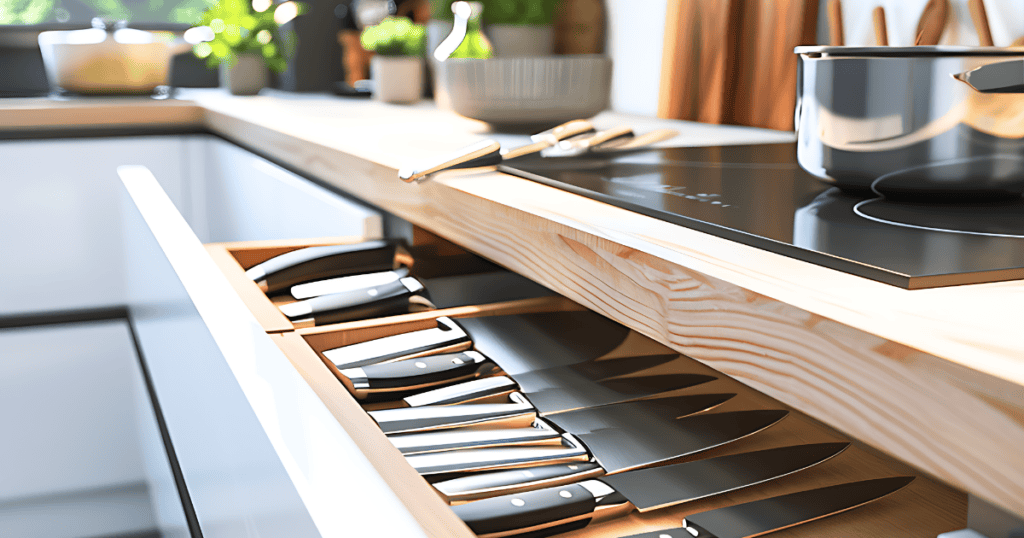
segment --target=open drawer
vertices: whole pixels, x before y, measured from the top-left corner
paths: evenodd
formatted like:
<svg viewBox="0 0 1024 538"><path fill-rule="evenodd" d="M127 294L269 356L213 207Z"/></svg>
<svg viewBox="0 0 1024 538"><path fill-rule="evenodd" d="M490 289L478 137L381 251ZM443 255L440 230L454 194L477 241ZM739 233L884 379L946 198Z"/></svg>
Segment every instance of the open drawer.
<svg viewBox="0 0 1024 538"><path fill-rule="evenodd" d="M229 279L188 227L151 176L138 169L123 171L125 216L128 226L129 312L166 428L168 448L180 470L179 486L205 535L326 536L427 536L469 538L473 535L426 479L417 474L341 382L323 356L324 349L428 327L440 313L468 321L521 312L578 311L578 305L558 298L531 299L514 304L473 306L291 331L267 332ZM895 474L919 474L910 486L869 506L777 533L776 537L929 537L964 527L965 496L857 443L842 454L814 468L755 487L642 514L636 512L565 534L571 537L617 537L677 526L686 515L718 507L839 482ZM763 432L704 453L700 457L737 453L801 442L829 442L843 437L835 431L792 410L787 418ZM785 407L781 404L692 360L682 357L659 373L707 373L718 380L692 389L696 392L734 392L738 394L715 411ZM651 352L672 352L634 332L626 330L623 341ZM477 348L487 356L500 356L501 350L480 340Z"/></svg>
<svg viewBox="0 0 1024 538"><path fill-rule="evenodd" d="M549 290L487 261L435 236L417 229L411 245L398 242L396 258L413 278L424 286L428 306L421 306L424 310L433 312L432 317L451 314L437 313L442 310L479 304L512 302L527 299L553 296ZM205 248L267 332L281 332L311 326L308 319L303 322L287 318L280 307L297 302L287 288L273 293L266 293L246 274L247 270L272 258L308 247L335 245L359 246L363 238L300 239L283 241L269 241L208 244ZM385 271L395 267L381 267L376 270Z"/></svg>

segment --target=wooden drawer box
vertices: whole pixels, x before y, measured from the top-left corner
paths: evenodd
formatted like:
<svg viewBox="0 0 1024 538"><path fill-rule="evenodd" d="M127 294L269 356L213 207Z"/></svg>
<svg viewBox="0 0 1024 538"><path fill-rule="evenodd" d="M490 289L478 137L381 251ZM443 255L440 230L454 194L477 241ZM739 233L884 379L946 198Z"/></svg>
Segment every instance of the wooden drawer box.
<svg viewBox="0 0 1024 538"><path fill-rule="evenodd" d="M841 482L902 474L918 474L918 479L902 491L860 509L774 534L783 537L930 537L963 527L966 515L966 500L964 494L920 475L911 468L857 442L841 454L807 471L733 493L673 507L593 524L584 529L563 534L567 537L610 538L678 526L684 516L710 509ZM373 404L361 406L338 381L338 371L322 352L328 349L434 326L432 321L411 315L400 321L371 320L275 334L273 339L395 491L399 493L408 508L425 522L436 516L438 494L424 479L416 474L363 409L377 407ZM790 408L790 415L773 427L742 440L673 463L801 443L848 441L840 433ZM758 408L787 408L778 402L694 360L684 358L647 371L643 374L698 373L713 375L719 379L687 390L689 394L734 392L738 395L712 412L735 411ZM579 309L575 303L546 302L476 312L465 317ZM631 349L643 349L639 354L673 353L667 348L631 331ZM478 342L475 349L490 357L497 353ZM461 529L443 536L473 536ZM629 349L618 351L628 356Z"/></svg>
<svg viewBox="0 0 1024 538"><path fill-rule="evenodd" d="M299 328L280 311L279 306L296 301L288 294L276 294L269 297L245 274L246 270L273 257L306 247L327 245L356 244L364 241L362 237L340 238L334 237L290 240L207 244L205 247L210 256L224 273L238 294L268 333L289 331ZM446 241L421 231L416 231L414 243L408 249L414 261L410 274L423 279L443 279L447 277L492 275L498 278L507 277L508 295L525 298L551 294L546 289L505 270ZM430 311L430 318L447 314ZM433 287L427 282L428 291Z"/></svg>

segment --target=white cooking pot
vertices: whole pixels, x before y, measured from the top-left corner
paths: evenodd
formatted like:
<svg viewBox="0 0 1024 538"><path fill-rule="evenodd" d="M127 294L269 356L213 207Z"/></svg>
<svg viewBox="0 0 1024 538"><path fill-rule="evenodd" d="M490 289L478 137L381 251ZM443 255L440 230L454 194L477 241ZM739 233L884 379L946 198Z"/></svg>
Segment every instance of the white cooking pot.
<svg viewBox="0 0 1024 538"><path fill-rule="evenodd" d="M189 50L192 45L171 37L135 29L121 28L113 30L96 27L89 29L70 31L50 31L40 33L38 39L48 79L51 87L79 93L92 94L151 93L156 86L168 84L170 56Z"/></svg>

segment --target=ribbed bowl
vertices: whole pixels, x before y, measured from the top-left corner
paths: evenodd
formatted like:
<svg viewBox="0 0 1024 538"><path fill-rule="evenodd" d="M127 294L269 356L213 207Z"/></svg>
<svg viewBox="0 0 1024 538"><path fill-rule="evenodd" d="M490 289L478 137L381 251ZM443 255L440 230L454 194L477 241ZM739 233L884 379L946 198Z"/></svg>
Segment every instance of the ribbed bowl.
<svg viewBox="0 0 1024 538"><path fill-rule="evenodd" d="M598 55L573 55L569 56L515 57L482 60L474 59L448 59L439 73L451 107L456 113L496 125L525 126L553 125L574 119L590 118L609 106L612 62L609 58Z"/></svg>

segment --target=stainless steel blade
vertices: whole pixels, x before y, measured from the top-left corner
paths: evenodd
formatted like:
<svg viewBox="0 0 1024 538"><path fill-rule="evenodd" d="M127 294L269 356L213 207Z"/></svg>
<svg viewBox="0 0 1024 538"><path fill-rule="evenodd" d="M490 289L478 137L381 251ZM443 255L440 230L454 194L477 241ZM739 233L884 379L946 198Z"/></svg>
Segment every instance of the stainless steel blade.
<svg viewBox="0 0 1024 538"><path fill-rule="evenodd" d="M607 476L599 479L609 485L622 494L641 512L657 509L747 487L787 475L818 464L839 454L848 447L849 443L840 442L836 443L809 444L784 447L737 454Z"/></svg>
<svg viewBox="0 0 1024 538"><path fill-rule="evenodd" d="M784 410L756 410L697 415L674 420L658 416L647 416L636 413L618 426L581 433L573 432L578 440L584 444L602 467L610 474L640 468L711 449L756 433L778 422L789 413Z"/></svg>
<svg viewBox="0 0 1024 538"><path fill-rule="evenodd" d="M658 345L649 345L653 342L636 334L627 328L598 314L584 311L463 318L459 321L472 338L475 348L494 360L507 373L514 376L523 372L587 362L604 357L622 347L626 347L619 356L662 354L671 354L671 349ZM639 348L626 340L632 335L644 347L645 351L634 351ZM653 352L646 351L653 348L660 350Z"/></svg>
<svg viewBox="0 0 1024 538"><path fill-rule="evenodd" d="M555 372L545 372L546 379L541 384L536 377L520 382L521 391L543 416L594 407L629 402L658 395L667 392L690 387L715 380L712 376L697 374L673 374L604 380L590 380L570 371L564 379L559 379ZM516 381L521 381L517 375Z"/></svg>
<svg viewBox="0 0 1024 538"><path fill-rule="evenodd" d="M684 522L683 533L677 536L691 538L751 538L843 512L874 501L900 490L915 479L911 475L854 482L815 489L714 510L690 516ZM657 532L638 536L658 536ZM673 537L677 534L666 534Z"/></svg>
<svg viewBox="0 0 1024 538"><path fill-rule="evenodd" d="M579 434L606 429L624 429L632 431L639 422L647 422L662 428L675 428L675 419L680 418L710 409L727 401L736 395L732 393L724 394L698 394L621 403L593 408L581 409L550 415L547 420L562 429L575 434Z"/></svg>

